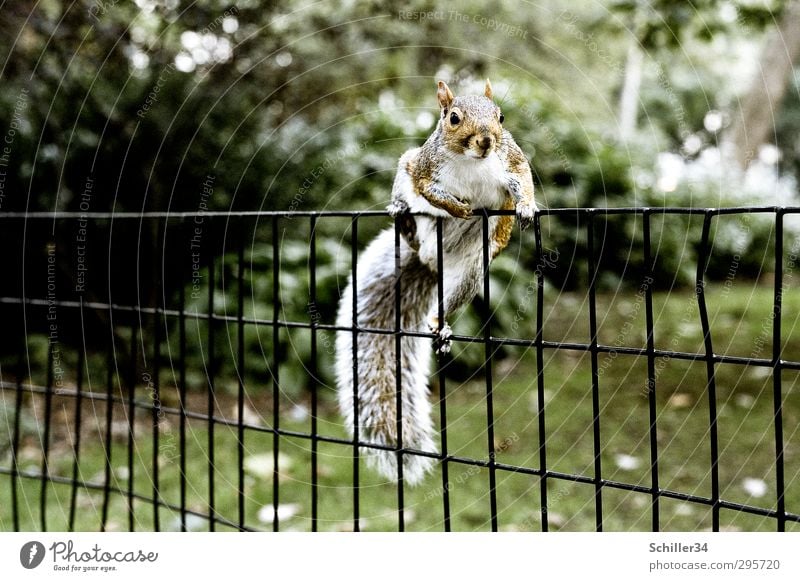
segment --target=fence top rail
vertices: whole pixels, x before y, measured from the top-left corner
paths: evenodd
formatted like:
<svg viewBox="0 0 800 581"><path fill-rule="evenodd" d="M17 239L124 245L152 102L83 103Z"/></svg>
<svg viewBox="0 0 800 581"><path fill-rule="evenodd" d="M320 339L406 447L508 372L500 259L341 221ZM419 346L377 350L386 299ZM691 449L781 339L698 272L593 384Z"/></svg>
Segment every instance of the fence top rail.
<svg viewBox="0 0 800 581"><path fill-rule="evenodd" d="M347 217L388 216L388 212L384 210L325 210L321 211L203 211L181 212L159 211L137 212L86 212L72 211L0 212L0 219L91 219L95 220L112 219L176 219L199 218L265 218L280 217L284 218L301 217ZM668 214L699 215L722 215L751 213L800 214L800 206L747 206L725 207L650 207L591 208L582 207L572 208L547 208L538 210L538 215L604 215L645 214L649 215ZM477 215L485 214L491 216L514 215L514 210L484 210Z"/></svg>

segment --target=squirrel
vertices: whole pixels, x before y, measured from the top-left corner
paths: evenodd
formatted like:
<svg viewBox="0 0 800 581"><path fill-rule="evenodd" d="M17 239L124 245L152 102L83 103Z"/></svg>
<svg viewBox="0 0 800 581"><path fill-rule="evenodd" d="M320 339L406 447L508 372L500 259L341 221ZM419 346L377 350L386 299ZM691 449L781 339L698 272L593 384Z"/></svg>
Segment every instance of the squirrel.
<svg viewBox="0 0 800 581"><path fill-rule="evenodd" d="M423 145L405 152L400 158L388 210L401 232L399 254L400 298L400 328L407 332L431 332L435 352L448 353L452 331L445 319L476 295L482 282L484 223L472 210L514 210L522 228L529 226L536 210L530 164L503 124L504 116L493 100L491 83L487 80L483 96L455 96L443 80L438 82L439 119L435 129ZM357 331L357 370L354 378L353 331L338 331L336 341L336 377L339 406L351 436L354 431L354 379L357 383L359 440L392 449L398 446L396 406L397 389L395 335ZM396 282L395 229L391 226L380 233L365 249L357 263L357 329L395 330ZM401 339L401 366L402 448L437 454L427 386L431 360L430 337L404 335ZM488 217L489 259L493 259L509 243L514 221L514 215ZM432 455L403 454L403 480L411 485L420 483L436 462ZM390 480L398 479L397 452L382 448L364 448L369 464ZM340 300L336 326L353 327L353 283L352 274ZM438 285L437 220L443 216L442 248L444 321L439 321Z"/></svg>

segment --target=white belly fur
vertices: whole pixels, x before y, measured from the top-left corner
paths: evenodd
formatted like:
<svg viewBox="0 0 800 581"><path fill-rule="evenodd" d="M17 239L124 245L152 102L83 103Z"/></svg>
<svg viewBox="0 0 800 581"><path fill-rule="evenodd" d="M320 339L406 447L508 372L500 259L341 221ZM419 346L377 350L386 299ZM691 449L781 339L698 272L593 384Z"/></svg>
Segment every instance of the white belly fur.
<svg viewBox="0 0 800 581"><path fill-rule="evenodd" d="M451 217L445 212L431 205L421 196L411 196L416 203L412 204L411 211L427 215L416 215L417 237L420 244L419 254L421 261L433 270L437 271L437 251L436 218L427 216L446 216L443 239L443 247L446 263L456 263L468 257L473 260L482 260L484 234L480 215L466 220ZM436 178L437 183L446 191L468 203L475 210L486 209L501 209L507 195L505 184L501 181L505 172L501 161L495 152L485 159L477 159L460 156L449 159L440 171ZM490 244L499 219L497 216L489 218L488 244ZM445 271L450 270L446 264Z"/></svg>
<svg viewBox="0 0 800 581"><path fill-rule="evenodd" d="M476 159L461 155L450 157L443 165L436 177L436 181L445 190L466 202L474 209L486 208L491 209L500 209L506 196L506 188L504 182L505 170L502 162L495 151L484 159Z"/></svg>

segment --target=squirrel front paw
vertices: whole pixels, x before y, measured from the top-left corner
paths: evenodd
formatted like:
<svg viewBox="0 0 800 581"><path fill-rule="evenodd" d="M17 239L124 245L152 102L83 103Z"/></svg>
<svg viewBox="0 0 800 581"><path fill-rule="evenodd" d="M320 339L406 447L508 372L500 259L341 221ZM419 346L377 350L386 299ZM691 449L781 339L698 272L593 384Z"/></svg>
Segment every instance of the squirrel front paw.
<svg viewBox="0 0 800 581"><path fill-rule="evenodd" d="M519 221L520 225L523 230L529 227L533 222L533 218L537 207L533 201L530 202L525 199L522 186L518 178L512 175L507 175L506 182L507 189L510 195L515 202L516 217Z"/></svg>
<svg viewBox="0 0 800 581"><path fill-rule="evenodd" d="M434 352L437 354L446 354L450 352L451 347L452 328L445 322L440 330L439 328L438 321L438 317L434 317L429 326L430 332L434 333L433 346Z"/></svg>
<svg viewBox="0 0 800 581"><path fill-rule="evenodd" d="M532 225L534 221L534 215L536 210L536 206L532 205L525 201L519 201L516 205L516 216L522 229L526 229Z"/></svg>

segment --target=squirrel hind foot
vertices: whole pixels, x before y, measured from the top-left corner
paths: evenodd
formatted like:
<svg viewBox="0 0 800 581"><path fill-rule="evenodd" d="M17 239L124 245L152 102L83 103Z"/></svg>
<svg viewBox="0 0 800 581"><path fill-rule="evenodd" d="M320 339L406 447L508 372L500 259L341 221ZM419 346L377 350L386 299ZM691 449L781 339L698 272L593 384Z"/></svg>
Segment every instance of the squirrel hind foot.
<svg viewBox="0 0 800 581"><path fill-rule="evenodd" d="M438 317L436 317L435 327L432 323L430 330L435 336L433 340L433 348L435 353L440 354L446 354L451 351L452 343L451 338L453 333L451 327L445 322L440 330L438 324Z"/></svg>

